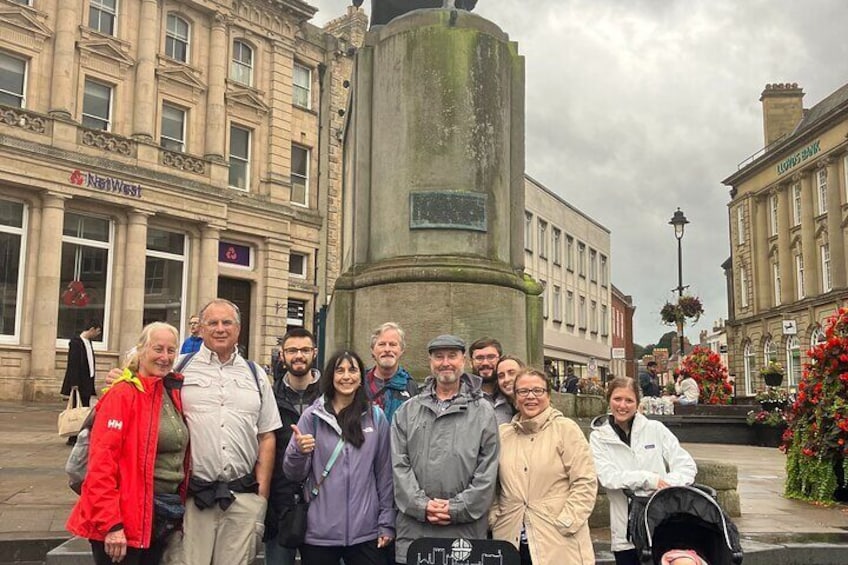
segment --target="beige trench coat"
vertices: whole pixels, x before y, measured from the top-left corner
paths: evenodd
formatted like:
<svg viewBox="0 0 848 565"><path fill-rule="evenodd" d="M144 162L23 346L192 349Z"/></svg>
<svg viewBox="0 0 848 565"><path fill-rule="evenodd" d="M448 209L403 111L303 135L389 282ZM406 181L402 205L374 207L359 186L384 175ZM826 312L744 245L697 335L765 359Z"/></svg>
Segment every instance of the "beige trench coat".
<svg viewBox="0 0 848 565"><path fill-rule="evenodd" d="M576 565L595 564L595 558L588 523L597 496L597 480L593 461L587 440L577 424L551 407L534 418L521 422L517 414L510 423L499 426L501 446L497 495L489 516L494 538L511 542L518 548L522 523L526 530L531 558L534 565Z"/></svg>

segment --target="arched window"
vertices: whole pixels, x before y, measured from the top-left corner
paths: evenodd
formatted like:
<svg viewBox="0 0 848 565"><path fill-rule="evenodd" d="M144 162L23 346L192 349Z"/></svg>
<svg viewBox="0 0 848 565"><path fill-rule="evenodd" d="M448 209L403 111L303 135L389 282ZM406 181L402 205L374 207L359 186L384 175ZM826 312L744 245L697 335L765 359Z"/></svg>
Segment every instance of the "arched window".
<svg viewBox="0 0 848 565"><path fill-rule="evenodd" d="M754 350L749 340L744 345L743 357L744 369L744 382L746 394L751 396L754 392L753 385L753 375L756 369L756 358Z"/></svg>
<svg viewBox="0 0 848 565"><path fill-rule="evenodd" d="M173 59L184 63L188 61L190 28L189 23L180 17L174 14L168 14L166 24L166 32L165 51L167 56Z"/></svg>
<svg viewBox="0 0 848 565"><path fill-rule="evenodd" d="M230 78L235 81L248 86L253 86L253 49L247 44L239 40L234 40L233 45Z"/></svg>
<svg viewBox="0 0 848 565"><path fill-rule="evenodd" d="M801 373L800 342L796 336L789 336L786 341L786 354L785 373L787 380L787 386L794 386L800 381Z"/></svg>
<svg viewBox="0 0 848 565"><path fill-rule="evenodd" d="M825 342L826 339L824 334L820 327L817 327L812 331L810 343L811 348L815 346Z"/></svg>
<svg viewBox="0 0 848 565"><path fill-rule="evenodd" d="M767 365L771 362L777 362L778 358L777 353L777 347L770 336L765 339L764 346L764 359L763 366Z"/></svg>

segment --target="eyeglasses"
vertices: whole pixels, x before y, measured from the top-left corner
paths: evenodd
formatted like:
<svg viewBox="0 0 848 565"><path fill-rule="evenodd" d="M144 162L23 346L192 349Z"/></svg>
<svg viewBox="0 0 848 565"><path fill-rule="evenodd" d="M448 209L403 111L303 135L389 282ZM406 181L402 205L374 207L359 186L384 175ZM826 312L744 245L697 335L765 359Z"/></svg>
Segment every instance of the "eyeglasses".
<svg viewBox="0 0 848 565"><path fill-rule="evenodd" d="M473 356L473 360L478 362L483 361L494 361L498 359L500 357L496 354L490 354L486 355L477 355Z"/></svg>
<svg viewBox="0 0 848 565"><path fill-rule="evenodd" d="M543 396L547 393L547 389L540 387L527 389L527 388L516 389L514 392L517 397L523 398L527 398L532 394L533 397L539 397Z"/></svg>
<svg viewBox="0 0 848 565"><path fill-rule="evenodd" d="M291 347L283 349L284 354L291 356L293 356L299 353L304 356L308 356L314 351L315 347L307 347L297 348Z"/></svg>

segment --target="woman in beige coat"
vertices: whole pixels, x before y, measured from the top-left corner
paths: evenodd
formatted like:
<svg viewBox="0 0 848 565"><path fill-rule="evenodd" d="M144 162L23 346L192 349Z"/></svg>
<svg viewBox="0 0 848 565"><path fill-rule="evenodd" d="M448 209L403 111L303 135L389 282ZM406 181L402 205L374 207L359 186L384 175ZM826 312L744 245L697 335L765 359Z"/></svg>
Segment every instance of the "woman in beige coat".
<svg viewBox="0 0 848 565"><path fill-rule="evenodd" d="M597 491L597 481L593 461L587 440L577 424L550 406L550 385L543 373L526 368L515 377L514 392L518 412L511 422L500 426L501 444L497 496L489 516L494 538L511 542L518 548L524 565L595 564L595 557L587 521L594 507Z"/></svg>

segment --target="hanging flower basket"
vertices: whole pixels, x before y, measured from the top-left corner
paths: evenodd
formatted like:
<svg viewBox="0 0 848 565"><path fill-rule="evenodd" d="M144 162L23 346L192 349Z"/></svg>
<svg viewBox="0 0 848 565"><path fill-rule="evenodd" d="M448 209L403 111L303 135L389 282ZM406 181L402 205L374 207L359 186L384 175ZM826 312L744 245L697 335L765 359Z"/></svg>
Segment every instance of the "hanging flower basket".
<svg viewBox="0 0 848 565"><path fill-rule="evenodd" d="M673 325L682 324L689 320L693 323L696 323L704 312L702 303L698 297L685 295L680 297L675 305L669 301L664 305L660 312L660 316L663 323L667 325Z"/></svg>
<svg viewBox="0 0 848 565"><path fill-rule="evenodd" d="M760 370L760 375L763 379L768 387L777 387L782 384L784 373L783 366L779 363L773 361Z"/></svg>

